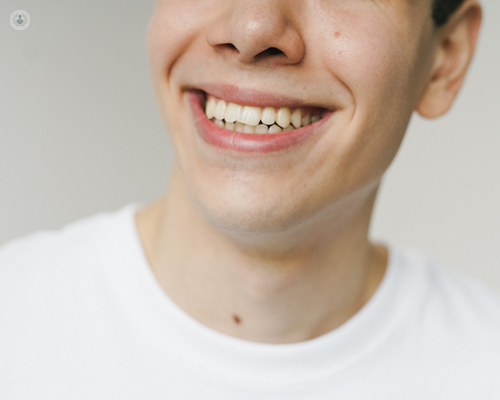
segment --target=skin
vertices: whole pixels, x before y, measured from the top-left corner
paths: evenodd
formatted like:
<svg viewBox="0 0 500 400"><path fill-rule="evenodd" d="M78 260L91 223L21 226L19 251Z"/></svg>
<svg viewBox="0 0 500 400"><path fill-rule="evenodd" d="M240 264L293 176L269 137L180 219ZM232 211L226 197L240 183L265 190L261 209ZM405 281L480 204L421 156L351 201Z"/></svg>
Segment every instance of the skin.
<svg viewBox="0 0 500 400"><path fill-rule="evenodd" d="M481 19L481 8L475 0L466 0L445 26L436 30L430 17L431 1L402 0L158 0L147 35L151 77L157 103L176 152L167 194L137 213L136 222L146 256L162 288L185 312L212 329L243 339L267 343L291 343L307 340L331 331L348 320L370 299L385 274L388 259L387 248L370 242L368 236L371 214L382 176L394 158L414 110L431 119L448 111L463 81L474 50ZM199 138L185 94L186 88L206 83L228 83L251 89L264 90L304 100L310 104L336 110L324 131L301 145L275 153L249 154L211 147ZM278 55L269 48L282 50Z"/></svg>

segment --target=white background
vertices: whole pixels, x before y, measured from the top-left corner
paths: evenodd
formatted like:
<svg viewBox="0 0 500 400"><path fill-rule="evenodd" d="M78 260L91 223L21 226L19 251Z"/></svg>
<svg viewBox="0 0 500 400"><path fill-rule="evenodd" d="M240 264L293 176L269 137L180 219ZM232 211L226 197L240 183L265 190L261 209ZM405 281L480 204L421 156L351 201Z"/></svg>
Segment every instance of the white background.
<svg viewBox="0 0 500 400"><path fill-rule="evenodd" d="M102 211L113 211L132 201L150 202L163 193L167 185L172 152L150 88L145 39L154 1L75 1L37 0L21 1L1 0L0 13L0 244L36 230L58 228L74 220ZM479 279L500 290L500 1L496 0L484 0L485 18L476 57L466 82L452 111L443 118L432 121L414 118L398 156L386 175L376 207L372 228L372 238L419 249L457 270ZM24 31L15 31L9 24L10 13L18 9L26 10L31 15L31 25Z"/></svg>

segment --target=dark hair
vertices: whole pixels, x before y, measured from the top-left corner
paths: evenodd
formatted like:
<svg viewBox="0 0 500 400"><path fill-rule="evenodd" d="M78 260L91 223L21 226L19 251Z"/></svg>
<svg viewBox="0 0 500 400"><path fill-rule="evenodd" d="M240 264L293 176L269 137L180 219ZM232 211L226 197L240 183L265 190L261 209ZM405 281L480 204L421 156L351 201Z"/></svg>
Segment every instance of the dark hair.
<svg viewBox="0 0 500 400"><path fill-rule="evenodd" d="M460 5L465 0L434 0L432 14L432 16L437 27L441 26L446 23L451 15Z"/></svg>

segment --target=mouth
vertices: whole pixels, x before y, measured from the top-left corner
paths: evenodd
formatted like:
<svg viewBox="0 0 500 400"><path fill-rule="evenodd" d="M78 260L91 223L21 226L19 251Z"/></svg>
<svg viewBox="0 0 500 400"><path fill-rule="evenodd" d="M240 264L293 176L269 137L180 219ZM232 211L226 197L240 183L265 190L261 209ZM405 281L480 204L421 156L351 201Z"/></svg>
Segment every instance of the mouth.
<svg viewBox="0 0 500 400"><path fill-rule="evenodd" d="M280 151L296 145L315 135L335 111L287 99L282 99L260 93L253 92L250 96L244 96L232 87L213 88L209 92L198 89L190 89L186 92L193 114L199 135L206 143L219 148L247 152L263 153Z"/></svg>

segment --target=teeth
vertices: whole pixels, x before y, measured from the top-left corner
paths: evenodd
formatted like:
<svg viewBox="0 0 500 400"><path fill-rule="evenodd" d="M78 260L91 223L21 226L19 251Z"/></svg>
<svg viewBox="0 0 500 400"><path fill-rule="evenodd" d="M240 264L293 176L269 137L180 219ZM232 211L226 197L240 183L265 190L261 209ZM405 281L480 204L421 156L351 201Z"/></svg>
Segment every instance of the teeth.
<svg viewBox="0 0 500 400"><path fill-rule="evenodd" d="M310 124L311 123L310 116L311 115L307 115L302 118L302 126L306 126Z"/></svg>
<svg viewBox="0 0 500 400"><path fill-rule="evenodd" d="M276 123L283 128L287 128L290 125L291 119L290 109L286 107L284 108L280 108L277 113L276 116Z"/></svg>
<svg viewBox="0 0 500 400"><path fill-rule="evenodd" d="M243 107L234 103L229 103L227 106L225 113L224 119L228 122L232 122L239 121L241 118L242 109Z"/></svg>
<svg viewBox="0 0 500 400"><path fill-rule="evenodd" d="M282 132L282 130L279 126L275 125L271 125L273 126L269 127L268 133L270 134Z"/></svg>
<svg viewBox="0 0 500 400"><path fill-rule="evenodd" d="M255 133L255 127L251 125L246 125L245 123L243 130L244 133L251 134Z"/></svg>
<svg viewBox="0 0 500 400"><path fill-rule="evenodd" d="M227 107L226 102L223 100L219 100L215 108L214 113L215 118L222 120L225 116L225 112Z"/></svg>
<svg viewBox="0 0 500 400"><path fill-rule="evenodd" d="M244 129L244 127L245 125L239 122L236 122L235 125L235 131L238 132L243 133Z"/></svg>
<svg viewBox="0 0 500 400"><path fill-rule="evenodd" d="M261 117L261 108L257 107L244 106L241 114L241 118L239 120L241 123L253 126L255 126L259 124Z"/></svg>
<svg viewBox="0 0 500 400"><path fill-rule="evenodd" d="M302 121L301 114L301 109L299 108L297 108L291 116L291 121L292 125L296 128L300 128L301 126Z"/></svg>
<svg viewBox="0 0 500 400"><path fill-rule="evenodd" d="M206 107L206 115L208 119L212 119L215 115L214 113L216 105L216 102L214 98L212 97L210 97L207 102Z"/></svg>
<svg viewBox="0 0 500 400"><path fill-rule="evenodd" d="M261 119L263 123L267 125L271 125L275 123L276 119L276 113L273 107L266 107L262 112Z"/></svg>
<svg viewBox="0 0 500 400"><path fill-rule="evenodd" d="M218 126L227 130L250 134L270 134L282 132L286 132L306 126L321 119L321 115L303 115L304 111L300 108L295 109L292 115L289 107L282 107L276 112L274 107L266 107L262 109L259 107L243 106L222 100L218 100L209 94L206 104L205 111L207 117Z"/></svg>
<svg viewBox="0 0 500 400"><path fill-rule="evenodd" d="M255 127L255 133L258 134L267 134L268 132L268 126L264 124L260 124Z"/></svg>

